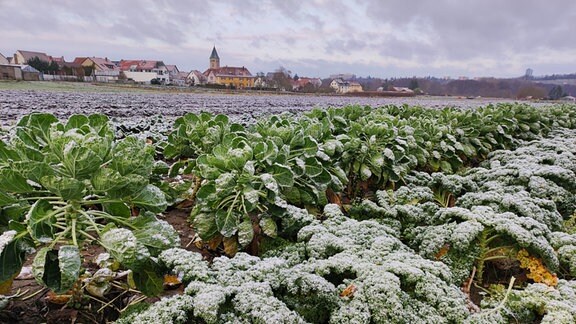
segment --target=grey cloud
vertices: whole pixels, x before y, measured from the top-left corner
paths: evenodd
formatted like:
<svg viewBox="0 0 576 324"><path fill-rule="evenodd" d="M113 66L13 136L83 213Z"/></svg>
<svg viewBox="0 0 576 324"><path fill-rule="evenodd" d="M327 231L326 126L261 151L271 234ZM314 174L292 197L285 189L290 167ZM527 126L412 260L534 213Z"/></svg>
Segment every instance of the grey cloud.
<svg viewBox="0 0 576 324"><path fill-rule="evenodd" d="M145 56L175 60L182 54L181 62L204 62L206 54L196 48L215 43L220 51L268 58L281 57L283 65L297 71L299 66L313 73L323 70L322 75L338 72L354 72L360 75L397 72L402 75L431 73L463 75L474 70L465 64L486 64L486 73L499 73L522 65L518 58L541 64L541 68L559 69L551 53L559 53L564 58L575 52L576 2L572 0L541 1L469 0L360 0L352 1L244 0L240 1L170 0L113 1L105 0L94 2L63 0L44 1L22 0L18 2L0 0L0 50L31 49L59 55L58 51L88 55L134 58ZM409 69L382 65L388 60L405 62ZM332 54L349 55L350 62L342 63L331 58ZM155 52L149 42L175 49ZM71 40L69 44L58 44L53 40L65 37ZM183 47L194 47L197 52L183 54ZM258 71L258 64L278 61L252 61ZM375 53L376 57L368 57L366 53ZM118 44L125 39L129 40L127 44ZM241 58L229 58L234 62Z"/></svg>
<svg viewBox="0 0 576 324"><path fill-rule="evenodd" d="M453 59L462 59L483 55L497 57L508 51L525 51L533 48L535 44L542 46L561 48L566 47L566 38L562 39L559 35L567 36L572 34L570 30L576 30L576 2L568 0L562 0L551 2L529 0L520 2L514 1L489 0L483 1L458 1L442 0L432 1L418 0L412 1L393 0L389 1L369 1L365 13L374 21L387 21L399 29L406 28L407 24L417 18L422 18L429 23L427 32L435 36L437 40L436 46L443 50L444 54Z"/></svg>

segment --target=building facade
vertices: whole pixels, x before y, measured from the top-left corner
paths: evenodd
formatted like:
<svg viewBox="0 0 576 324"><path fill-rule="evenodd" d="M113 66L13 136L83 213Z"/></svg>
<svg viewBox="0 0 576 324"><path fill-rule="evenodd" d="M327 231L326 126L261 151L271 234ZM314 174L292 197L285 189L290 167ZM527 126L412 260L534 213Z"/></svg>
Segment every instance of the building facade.
<svg viewBox="0 0 576 324"><path fill-rule="evenodd" d="M254 87L254 83L255 79L246 67L236 67L228 66L220 67L220 59L215 47L214 47L210 56L210 68L203 73L206 78L208 84L216 84L239 89Z"/></svg>
<svg viewBox="0 0 576 324"><path fill-rule="evenodd" d="M156 79L166 84L170 84L170 76L167 67L162 61L148 60L121 60L119 66L121 71L125 77L139 83L150 83L152 79Z"/></svg>

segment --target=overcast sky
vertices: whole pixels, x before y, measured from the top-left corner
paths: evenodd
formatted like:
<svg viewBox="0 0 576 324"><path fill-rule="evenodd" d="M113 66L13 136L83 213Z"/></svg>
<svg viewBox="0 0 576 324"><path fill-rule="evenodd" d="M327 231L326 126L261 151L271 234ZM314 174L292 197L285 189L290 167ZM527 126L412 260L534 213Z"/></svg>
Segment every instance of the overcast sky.
<svg viewBox="0 0 576 324"><path fill-rule="evenodd" d="M338 73L353 73L359 76L387 77L426 76L476 77L481 76L514 77L524 75L526 68L532 68L535 75L576 73L576 0L366 0L362 1L326 0L242 0L232 1L182 0L110 0L88 1L64 0L0 0L0 53L9 57L18 49L44 52L53 56L64 56L68 62L79 56L107 57L114 60L127 59L161 60L168 64L176 64L180 70L207 70L212 46L216 45L222 65L245 66L253 73L273 71L281 66L301 76L324 77Z"/></svg>

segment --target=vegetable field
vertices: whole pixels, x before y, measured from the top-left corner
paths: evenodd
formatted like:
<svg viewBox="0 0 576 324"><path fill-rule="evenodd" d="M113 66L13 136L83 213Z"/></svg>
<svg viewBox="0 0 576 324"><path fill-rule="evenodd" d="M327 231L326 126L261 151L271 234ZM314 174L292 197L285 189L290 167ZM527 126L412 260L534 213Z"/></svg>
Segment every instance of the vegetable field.
<svg viewBox="0 0 576 324"><path fill-rule="evenodd" d="M576 323L576 106L566 105L539 105L502 103L471 108L447 107L432 109L394 103L377 107L355 105L304 109L298 113L269 113L244 119L215 113L178 111L169 123L157 117L115 124L106 114L90 113L61 116L53 112L27 113L7 129L0 144L0 303L2 320L18 320L15 309L35 295L44 312L68 311L78 321L137 323ZM21 269L29 269L38 286L28 292L14 289ZM173 226L177 217L186 229Z"/></svg>

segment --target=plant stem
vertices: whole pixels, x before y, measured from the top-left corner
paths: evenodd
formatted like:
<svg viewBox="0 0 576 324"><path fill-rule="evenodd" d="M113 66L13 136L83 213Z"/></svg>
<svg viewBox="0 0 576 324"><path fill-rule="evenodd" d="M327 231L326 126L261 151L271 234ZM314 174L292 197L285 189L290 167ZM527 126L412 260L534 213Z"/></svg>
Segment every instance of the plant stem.
<svg viewBox="0 0 576 324"><path fill-rule="evenodd" d="M76 246L78 246L78 244L76 234L76 227L77 219L73 217L71 227L73 244Z"/></svg>
<svg viewBox="0 0 576 324"><path fill-rule="evenodd" d="M70 229L71 228L66 227L55 239L54 242L53 240L49 246L50 250L51 249L67 234Z"/></svg>
<svg viewBox="0 0 576 324"><path fill-rule="evenodd" d="M80 214L86 218L91 224L93 228L97 233L99 235L100 235L100 231L99 227L95 222L92 216L93 215L91 215L85 211L81 210L79 210Z"/></svg>
<svg viewBox="0 0 576 324"><path fill-rule="evenodd" d="M228 210L227 217L230 217L234 208L236 204L236 202L238 198L241 194L240 190L235 196L231 206L230 206Z"/></svg>
<svg viewBox="0 0 576 324"><path fill-rule="evenodd" d="M136 227L132 224L120 218L116 217L104 212L100 211L92 210L94 211L90 211L91 214L100 216L105 219L110 220L114 222L116 222L128 227L131 229L136 229Z"/></svg>
<svg viewBox="0 0 576 324"><path fill-rule="evenodd" d="M91 235L86 232L82 230L78 230L78 232L84 236L88 237L91 240L96 241L97 239Z"/></svg>

